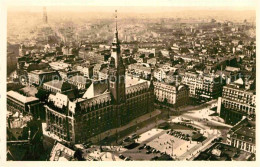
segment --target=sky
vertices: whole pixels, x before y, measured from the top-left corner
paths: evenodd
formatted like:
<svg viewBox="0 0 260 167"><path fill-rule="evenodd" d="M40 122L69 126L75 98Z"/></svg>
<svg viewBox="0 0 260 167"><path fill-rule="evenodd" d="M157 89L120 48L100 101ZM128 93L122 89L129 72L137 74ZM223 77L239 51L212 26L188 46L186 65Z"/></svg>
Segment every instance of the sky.
<svg viewBox="0 0 260 167"><path fill-rule="evenodd" d="M58 6L62 5L71 6L154 6L152 7L161 6L168 6L189 7L217 7L240 8L245 9L249 8L254 9L257 5L257 0L2 0L3 4L10 6L21 6L19 5L26 6Z"/></svg>

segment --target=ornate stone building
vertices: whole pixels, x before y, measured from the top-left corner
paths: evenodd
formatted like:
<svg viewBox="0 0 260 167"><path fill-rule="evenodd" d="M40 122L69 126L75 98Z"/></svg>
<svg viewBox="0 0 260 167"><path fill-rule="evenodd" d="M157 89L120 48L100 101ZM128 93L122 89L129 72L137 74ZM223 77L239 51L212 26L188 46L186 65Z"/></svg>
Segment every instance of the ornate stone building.
<svg viewBox="0 0 260 167"><path fill-rule="evenodd" d="M87 90L88 93L81 98L71 101L64 95L57 93L55 97L49 98L49 103L45 106L46 110L46 123L47 125L46 130L60 139L72 143L80 143L88 141L91 138L105 131L125 125L134 119L140 116L153 111L154 96L153 81L148 81L128 76L125 76L125 67L123 63L120 51L120 46L118 38L118 32L116 27L115 35L112 43L111 56L110 62L108 68L108 79L91 83L92 84Z"/></svg>
<svg viewBox="0 0 260 167"><path fill-rule="evenodd" d="M256 140L255 127L256 129L255 121L250 120L247 118L245 118L242 120L233 127L230 130L227 135L227 143L230 145L245 151L253 153L256 153Z"/></svg>
<svg viewBox="0 0 260 167"><path fill-rule="evenodd" d="M222 88L222 84L219 76L215 75L216 74L201 75L197 73L191 72L186 72L182 77L182 83L189 86L190 92L190 96L203 101L207 101L218 98L221 94Z"/></svg>
<svg viewBox="0 0 260 167"><path fill-rule="evenodd" d="M7 110L13 113L14 115L17 111L20 114L24 115L31 114L38 118L41 114L43 107L40 102L38 98L32 97L27 97L12 90L7 92Z"/></svg>
<svg viewBox="0 0 260 167"><path fill-rule="evenodd" d="M159 102L166 102L173 105L177 107L180 106L187 104L189 101L189 89L187 85L183 85L183 84L176 86L165 84L166 83L155 82L154 85L154 90L156 98Z"/></svg>
<svg viewBox="0 0 260 167"><path fill-rule="evenodd" d="M243 116L249 116L256 115L256 94L255 90L248 90L240 86L235 84L231 84L223 87L223 91L222 95L223 96L218 99L218 112L222 118L226 121L226 123L234 125L235 124L241 120Z"/></svg>

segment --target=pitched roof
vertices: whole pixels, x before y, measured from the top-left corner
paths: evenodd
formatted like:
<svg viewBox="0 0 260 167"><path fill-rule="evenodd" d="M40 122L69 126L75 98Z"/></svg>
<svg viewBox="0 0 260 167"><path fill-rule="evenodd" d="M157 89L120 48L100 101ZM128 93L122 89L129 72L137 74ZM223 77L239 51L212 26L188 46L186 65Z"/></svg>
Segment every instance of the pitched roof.
<svg viewBox="0 0 260 167"><path fill-rule="evenodd" d="M108 88L108 86L106 80L102 80L100 81L92 82L92 83L85 93L84 92L83 98L92 98L96 96L104 93Z"/></svg>
<svg viewBox="0 0 260 167"><path fill-rule="evenodd" d="M235 81L233 82L236 84L243 85L244 83L243 79L241 78L240 78Z"/></svg>
<svg viewBox="0 0 260 167"><path fill-rule="evenodd" d="M48 85L49 86L54 87L61 90L62 91L64 91L72 88L72 85L68 83L61 80L54 80L44 83L44 85Z"/></svg>

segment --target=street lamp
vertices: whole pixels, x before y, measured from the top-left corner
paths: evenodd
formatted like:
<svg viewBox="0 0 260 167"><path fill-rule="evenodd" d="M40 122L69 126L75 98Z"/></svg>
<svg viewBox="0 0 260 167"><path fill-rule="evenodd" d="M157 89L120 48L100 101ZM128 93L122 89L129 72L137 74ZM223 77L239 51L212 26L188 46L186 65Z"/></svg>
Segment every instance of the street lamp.
<svg viewBox="0 0 260 167"><path fill-rule="evenodd" d="M156 129L158 132L158 115L156 118L156 123L155 121L156 125Z"/></svg>
<svg viewBox="0 0 260 167"><path fill-rule="evenodd" d="M172 144L172 157L173 155L173 145L174 141L175 140L171 139L170 140Z"/></svg>
<svg viewBox="0 0 260 167"><path fill-rule="evenodd" d="M118 143L118 130L116 128L116 143Z"/></svg>
<svg viewBox="0 0 260 167"><path fill-rule="evenodd" d="M99 139L100 151L101 149L101 127L100 123L101 117L99 116L98 120L99 118Z"/></svg>

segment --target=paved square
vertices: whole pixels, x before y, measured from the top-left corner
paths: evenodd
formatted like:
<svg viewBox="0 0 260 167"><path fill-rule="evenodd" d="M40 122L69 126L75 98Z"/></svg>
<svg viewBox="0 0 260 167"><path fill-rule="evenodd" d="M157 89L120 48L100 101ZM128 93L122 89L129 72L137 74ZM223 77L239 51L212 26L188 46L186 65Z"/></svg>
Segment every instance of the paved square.
<svg viewBox="0 0 260 167"><path fill-rule="evenodd" d="M164 134L160 136L158 136L160 137L153 140L146 145L148 145L155 149L160 151L161 152L165 152L170 155L172 154L172 147L173 145L173 155L180 156L186 152L187 152L187 150L191 148L197 144L197 142L193 142L183 140L168 134ZM172 140L174 141L172 145L171 141Z"/></svg>

